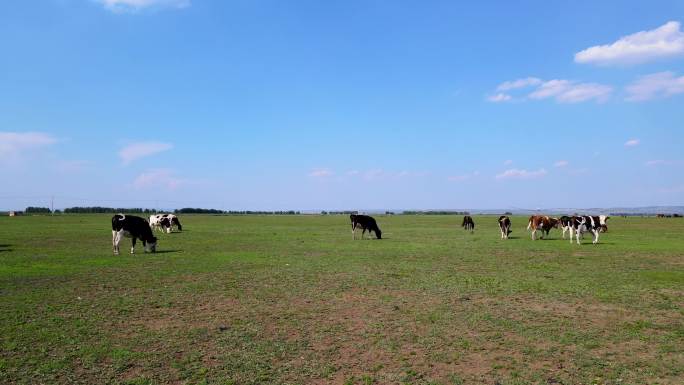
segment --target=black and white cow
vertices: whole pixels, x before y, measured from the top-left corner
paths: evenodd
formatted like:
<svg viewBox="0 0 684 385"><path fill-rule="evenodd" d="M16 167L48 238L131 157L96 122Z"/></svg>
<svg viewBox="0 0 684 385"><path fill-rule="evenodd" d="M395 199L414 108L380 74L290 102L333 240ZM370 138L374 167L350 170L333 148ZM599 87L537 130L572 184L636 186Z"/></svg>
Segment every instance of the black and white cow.
<svg viewBox="0 0 684 385"><path fill-rule="evenodd" d="M511 227L511 222L509 217L505 215L503 215L499 217L498 222L500 227L501 235L501 239L508 239L509 234L512 232Z"/></svg>
<svg viewBox="0 0 684 385"><path fill-rule="evenodd" d="M134 250L137 238L141 240L144 246L145 252L156 252L157 239L153 234L149 224L144 218L130 215L117 214L112 217L112 235L113 251L115 255L119 255L119 245L123 237L131 238L132 242L131 250L131 254L134 254Z"/></svg>
<svg viewBox="0 0 684 385"><path fill-rule="evenodd" d="M352 228L353 239L355 239L355 233L356 229L361 228L362 230L362 240L367 230L370 234L371 231L375 232L377 239L381 239L381 233L382 233L373 217L365 215L351 214L350 217Z"/></svg>
<svg viewBox="0 0 684 385"><path fill-rule="evenodd" d="M575 233L576 241L578 245L581 244L580 240L584 233L591 232L593 236L592 244L598 244L599 234L607 231L607 226L606 221L610 218L604 214L599 216L576 216L572 217L572 227L570 241L572 244L572 234Z"/></svg>
<svg viewBox="0 0 684 385"><path fill-rule="evenodd" d="M572 238L573 225L572 222L572 217L566 216L565 215L560 217L559 221L562 231L562 238L565 239L566 232L570 232L570 237Z"/></svg>
<svg viewBox="0 0 684 385"><path fill-rule="evenodd" d="M173 229L174 225L178 230L178 231L182 231L182 226L177 216L173 214L155 214L150 216L149 220L150 226L153 230L155 229L160 230L163 232L170 233Z"/></svg>
<svg viewBox="0 0 684 385"><path fill-rule="evenodd" d="M474 231L475 225L473 220L471 216L467 215L466 214L463 218L462 227L466 230L470 230L472 234Z"/></svg>

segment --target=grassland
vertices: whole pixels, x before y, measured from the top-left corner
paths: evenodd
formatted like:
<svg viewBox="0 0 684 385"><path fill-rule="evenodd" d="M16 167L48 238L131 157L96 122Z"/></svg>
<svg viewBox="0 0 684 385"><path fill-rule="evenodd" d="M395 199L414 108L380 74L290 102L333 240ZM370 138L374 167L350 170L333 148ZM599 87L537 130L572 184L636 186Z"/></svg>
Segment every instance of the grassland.
<svg viewBox="0 0 684 385"><path fill-rule="evenodd" d="M111 250L110 215L0 218L0 383L17 384L113 383L118 384L526 384L684 384L684 219L612 218L598 245L571 245L554 229L549 240L530 241L523 218L513 218L513 239L500 241L495 217L476 217L475 235L459 229L460 216L407 216L377 217L385 239L352 241L348 217L286 216L279 217L183 216L184 232L160 236L159 253L113 256Z"/></svg>

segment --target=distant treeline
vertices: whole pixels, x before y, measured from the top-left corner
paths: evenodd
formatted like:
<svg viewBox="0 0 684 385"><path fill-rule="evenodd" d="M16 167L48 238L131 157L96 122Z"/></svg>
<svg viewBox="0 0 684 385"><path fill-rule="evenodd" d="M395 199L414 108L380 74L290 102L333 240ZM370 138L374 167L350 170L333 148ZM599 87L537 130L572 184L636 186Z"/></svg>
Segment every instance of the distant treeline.
<svg viewBox="0 0 684 385"><path fill-rule="evenodd" d="M45 207L35 207L29 206L23 211L27 214L51 214L52 212L49 208Z"/></svg>
<svg viewBox="0 0 684 385"><path fill-rule="evenodd" d="M172 211L176 214L210 214L249 215L294 215L301 213L293 210L283 211L268 211L232 210L228 211L215 209L191 208L183 208ZM93 207L73 207L64 209L64 213L113 213L149 214L153 214L163 212L155 209L141 208L116 208L95 206ZM30 207L26 209L26 214L41 213L50 213L50 210L46 208L36 208ZM29 212L29 209L34 210Z"/></svg>
<svg viewBox="0 0 684 385"><path fill-rule="evenodd" d="M174 210L174 213L179 214L216 214L239 215L297 215L301 212L292 210L284 211L262 211L240 210L227 210L229 211L213 209L191 208L182 208Z"/></svg>
<svg viewBox="0 0 684 385"><path fill-rule="evenodd" d="M345 215L358 214L358 211L321 211L321 215Z"/></svg>
<svg viewBox="0 0 684 385"><path fill-rule="evenodd" d="M403 211L402 214L405 215L470 215L470 213L466 211L433 211L427 210L429 211Z"/></svg>
<svg viewBox="0 0 684 385"><path fill-rule="evenodd" d="M150 214L158 212L154 209L132 208L114 208L106 207L95 206L91 207L72 207L64 209L64 213L129 213Z"/></svg>

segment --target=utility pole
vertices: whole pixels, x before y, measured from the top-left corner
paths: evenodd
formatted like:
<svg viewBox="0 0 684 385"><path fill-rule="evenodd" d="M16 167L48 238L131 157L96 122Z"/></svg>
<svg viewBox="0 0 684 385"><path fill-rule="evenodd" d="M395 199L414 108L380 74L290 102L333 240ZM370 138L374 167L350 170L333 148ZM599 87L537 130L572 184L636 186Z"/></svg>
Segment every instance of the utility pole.
<svg viewBox="0 0 684 385"><path fill-rule="evenodd" d="M51 210L51 215L54 215L54 195L52 195L51 198L51 203L50 208L51 208L50 212Z"/></svg>

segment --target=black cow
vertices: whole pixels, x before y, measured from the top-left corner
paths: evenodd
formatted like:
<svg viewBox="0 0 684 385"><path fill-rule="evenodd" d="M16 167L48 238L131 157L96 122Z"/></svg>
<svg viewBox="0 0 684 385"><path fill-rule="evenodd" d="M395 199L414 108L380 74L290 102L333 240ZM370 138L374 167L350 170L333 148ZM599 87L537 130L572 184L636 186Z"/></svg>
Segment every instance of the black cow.
<svg viewBox="0 0 684 385"><path fill-rule="evenodd" d="M512 232L511 227L511 222L509 217L505 215L503 215L499 217L498 222L500 227L501 235L501 239L508 239L509 234Z"/></svg>
<svg viewBox="0 0 684 385"><path fill-rule="evenodd" d="M373 231L375 232L377 239L381 239L381 231L378 226L374 218L366 215L351 214L350 217L352 228L353 239L355 239L355 232L357 228L362 228L362 240L366 231L370 232Z"/></svg>
<svg viewBox="0 0 684 385"><path fill-rule="evenodd" d="M113 250L115 255L119 255L119 245L123 237L127 237L132 239L131 254L134 254L134 250L137 238L141 240L145 249L145 252L156 252L157 238L153 236L153 234L149 224L146 220L140 217L129 215L117 214L112 217L112 236Z"/></svg>
<svg viewBox="0 0 684 385"><path fill-rule="evenodd" d="M462 227L466 230L470 230L472 234L473 231L474 233L475 224L471 216L467 215L466 214L463 218Z"/></svg>

